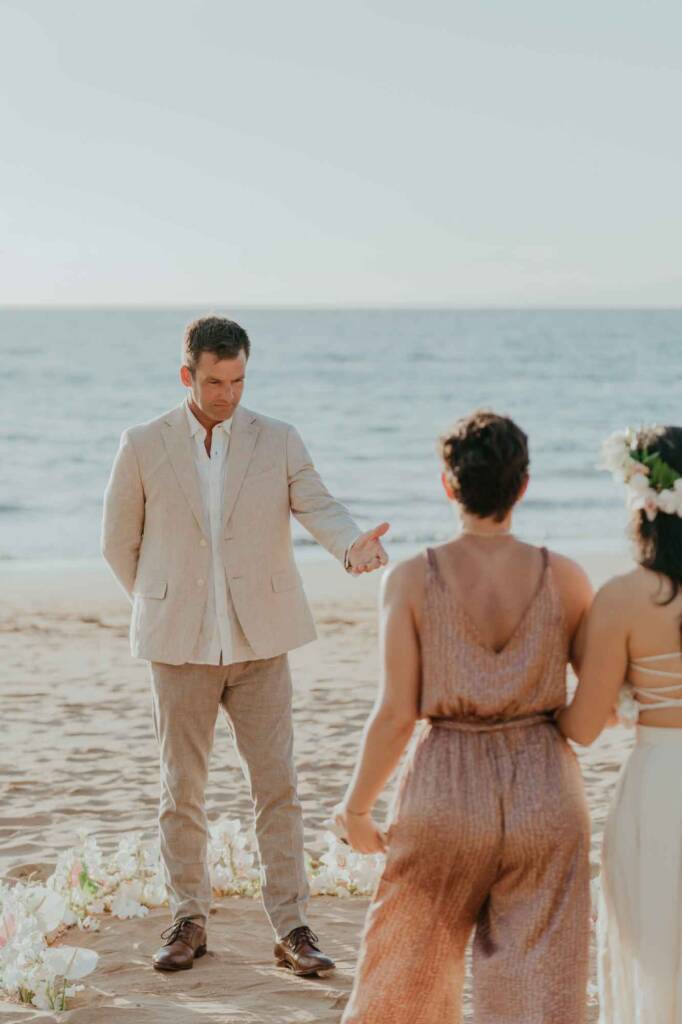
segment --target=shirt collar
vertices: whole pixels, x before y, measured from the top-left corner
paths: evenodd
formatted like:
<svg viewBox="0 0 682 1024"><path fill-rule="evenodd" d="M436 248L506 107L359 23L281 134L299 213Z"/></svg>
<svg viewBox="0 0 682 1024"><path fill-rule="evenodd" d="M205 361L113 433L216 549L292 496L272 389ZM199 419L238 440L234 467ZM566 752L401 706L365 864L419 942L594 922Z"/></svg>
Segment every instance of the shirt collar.
<svg viewBox="0 0 682 1024"><path fill-rule="evenodd" d="M195 437L200 430L206 436L206 431L192 411L187 400L185 406L191 436ZM229 436L231 431L232 417L220 422L214 429L220 428Z"/></svg>

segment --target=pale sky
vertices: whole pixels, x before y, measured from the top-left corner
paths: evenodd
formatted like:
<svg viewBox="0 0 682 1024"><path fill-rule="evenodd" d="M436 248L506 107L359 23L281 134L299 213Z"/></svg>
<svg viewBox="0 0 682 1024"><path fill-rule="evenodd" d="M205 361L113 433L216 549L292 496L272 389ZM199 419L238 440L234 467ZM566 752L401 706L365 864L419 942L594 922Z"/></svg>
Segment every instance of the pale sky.
<svg viewBox="0 0 682 1024"><path fill-rule="evenodd" d="M682 305L682 4L677 0L574 0L560 4L539 0L345 0L335 3L318 0L116 0L0 0L0 305L290 305L593 306Z"/></svg>

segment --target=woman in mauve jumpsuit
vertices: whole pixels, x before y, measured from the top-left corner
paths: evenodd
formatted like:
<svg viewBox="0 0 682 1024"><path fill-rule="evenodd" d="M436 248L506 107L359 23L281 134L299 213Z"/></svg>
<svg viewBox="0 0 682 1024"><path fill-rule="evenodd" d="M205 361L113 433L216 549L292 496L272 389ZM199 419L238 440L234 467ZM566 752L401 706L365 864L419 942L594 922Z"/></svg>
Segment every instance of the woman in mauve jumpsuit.
<svg viewBox="0 0 682 1024"><path fill-rule="evenodd" d="M569 640L561 597L547 551L538 552L539 583L516 629L500 651L485 643L461 599L456 599L439 565L439 553L427 548L419 642L420 664L419 715L428 720L403 772L393 822L388 832L386 866L368 913L353 990L342 1024L455 1024L460 1021L465 948L473 932L474 1021L478 1024L582 1024L585 1012L590 922L589 861L590 825L577 758L555 726L552 713L565 704ZM353 821L342 813L337 821Z"/></svg>

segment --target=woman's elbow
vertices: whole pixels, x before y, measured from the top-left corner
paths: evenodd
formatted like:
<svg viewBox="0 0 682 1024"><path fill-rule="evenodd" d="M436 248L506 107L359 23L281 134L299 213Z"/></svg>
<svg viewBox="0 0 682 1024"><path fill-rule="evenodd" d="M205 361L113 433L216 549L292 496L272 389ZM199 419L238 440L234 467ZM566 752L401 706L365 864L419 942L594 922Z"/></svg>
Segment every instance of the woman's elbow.
<svg viewBox="0 0 682 1024"><path fill-rule="evenodd" d="M409 738L414 728L417 717L416 712L411 712L404 709L387 706L383 706L378 708L374 716L374 722L384 730L389 732L394 735Z"/></svg>
<svg viewBox="0 0 682 1024"><path fill-rule="evenodd" d="M558 717L558 726L563 736L581 746L589 746L595 741L602 731L600 727L595 727L592 723L576 721L573 720L569 708Z"/></svg>
<svg viewBox="0 0 682 1024"><path fill-rule="evenodd" d="M583 725L569 728L561 728L564 736L581 746L586 747L590 746L598 737L602 731L601 729Z"/></svg>

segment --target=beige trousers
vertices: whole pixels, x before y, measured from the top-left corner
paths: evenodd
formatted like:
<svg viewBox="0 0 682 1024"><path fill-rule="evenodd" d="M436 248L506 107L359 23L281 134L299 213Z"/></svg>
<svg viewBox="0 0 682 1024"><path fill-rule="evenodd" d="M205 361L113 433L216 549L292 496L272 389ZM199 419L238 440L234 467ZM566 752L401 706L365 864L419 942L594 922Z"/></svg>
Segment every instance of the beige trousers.
<svg viewBox="0 0 682 1024"><path fill-rule="evenodd" d="M210 910L211 888L207 860L207 825L204 796L215 725L221 706L228 720L252 795L261 867L264 907L278 939L306 922L305 909L309 893L304 863L302 814L297 792L293 758L292 689L287 655L222 666L185 664L178 666L151 662L154 722L160 753L161 795L159 817L161 853L173 919L189 916L206 920Z"/></svg>

